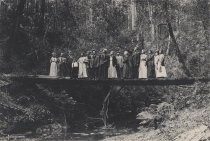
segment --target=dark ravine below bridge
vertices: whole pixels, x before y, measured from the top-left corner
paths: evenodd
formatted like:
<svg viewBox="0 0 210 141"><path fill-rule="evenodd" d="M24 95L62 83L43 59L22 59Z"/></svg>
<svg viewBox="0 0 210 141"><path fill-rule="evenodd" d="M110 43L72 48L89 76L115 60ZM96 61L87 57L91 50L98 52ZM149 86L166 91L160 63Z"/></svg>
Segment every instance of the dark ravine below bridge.
<svg viewBox="0 0 210 141"><path fill-rule="evenodd" d="M76 99L81 99L85 100L85 96L84 94L76 95L79 93L75 91L83 91L83 93L89 93L88 89L90 89L94 86L98 86L99 90L97 95L93 95L102 101L104 101L100 104L102 105L102 109L100 113L100 115L103 121L105 127L107 127L108 123L107 124L109 102L110 96L112 96L120 92L121 89L126 86L158 86L179 85L191 85L195 83L196 82L209 82L210 78L179 78L175 79L171 78L149 79L105 79L101 80L79 79L72 79L68 77L50 77L46 75L6 75L6 77L8 77L13 81L21 82L21 83L25 84L26 87L35 86L41 91L45 91L44 93L47 94L47 93L42 85L48 86L53 88L57 88L62 91L63 90L70 89L74 92L73 98ZM47 100L51 100L52 107L53 107L53 103L56 103L56 100L50 99ZM57 105L61 105L63 104L57 103Z"/></svg>

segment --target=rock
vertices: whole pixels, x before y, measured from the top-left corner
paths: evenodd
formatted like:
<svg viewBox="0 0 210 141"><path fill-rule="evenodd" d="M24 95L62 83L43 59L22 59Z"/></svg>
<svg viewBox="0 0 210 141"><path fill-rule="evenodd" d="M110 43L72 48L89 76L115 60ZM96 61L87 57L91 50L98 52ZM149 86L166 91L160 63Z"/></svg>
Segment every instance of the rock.
<svg viewBox="0 0 210 141"><path fill-rule="evenodd" d="M155 115L150 113L151 112L146 111L144 111L142 112L137 115L137 119L140 120L151 120L155 118Z"/></svg>
<svg viewBox="0 0 210 141"><path fill-rule="evenodd" d="M139 124L146 127L154 127L156 130L158 126L158 122L160 121L160 117L158 115L150 113L151 112L145 111L143 112L142 112L137 115L137 119L142 121L139 123Z"/></svg>
<svg viewBox="0 0 210 141"><path fill-rule="evenodd" d="M162 117L163 119L168 118L169 118L169 119L174 117L175 115L174 110L174 106L165 102L164 102L160 104L159 103L157 110L158 115Z"/></svg>

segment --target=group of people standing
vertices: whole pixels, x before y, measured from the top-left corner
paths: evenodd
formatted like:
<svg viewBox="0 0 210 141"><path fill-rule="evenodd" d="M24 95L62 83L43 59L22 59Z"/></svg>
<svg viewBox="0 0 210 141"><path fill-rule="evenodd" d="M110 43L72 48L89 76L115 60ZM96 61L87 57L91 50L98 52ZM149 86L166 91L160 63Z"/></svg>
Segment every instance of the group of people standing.
<svg viewBox="0 0 210 141"><path fill-rule="evenodd" d="M50 68L50 76L63 76L61 77L67 76L74 79L79 78L87 78L96 80L97 79L105 79L110 78L127 79L150 78L163 78L167 77L164 60L166 60L162 50L158 50L154 53L149 49L148 53L144 50L139 51L139 48L135 47L133 52L126 50L122 56L120 52L114 53L116 52L112 51L108 54L107 49L100 50L96 55L96 50L89 51L85 53L81 53L81 55L77 61L69 50L67 54L61 53L58 58L54 51L50 60L51 65Z"/></svg>

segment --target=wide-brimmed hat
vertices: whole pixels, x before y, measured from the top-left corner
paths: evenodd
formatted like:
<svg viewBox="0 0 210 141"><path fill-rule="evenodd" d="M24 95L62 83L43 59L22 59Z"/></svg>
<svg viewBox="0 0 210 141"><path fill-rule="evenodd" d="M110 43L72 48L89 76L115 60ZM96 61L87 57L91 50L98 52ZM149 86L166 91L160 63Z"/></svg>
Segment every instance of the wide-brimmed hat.
<svg viewBox="0 0 210 141"><path fill-rule="evenodd" d="M129 52L128 51L124 51L124 55L128 55Z"/></svg>
<svg viewBox="0 0 210 141"><path fill-rule="evenodd" d="M110 51L110 55L114 54L114 51Z"/></svg>
<svg viewBox="0 0 210 141"><path fill-rule="evenodd" d="M134 46L134 51L136 51L140 48L137 46L135 48Z"/></svg>

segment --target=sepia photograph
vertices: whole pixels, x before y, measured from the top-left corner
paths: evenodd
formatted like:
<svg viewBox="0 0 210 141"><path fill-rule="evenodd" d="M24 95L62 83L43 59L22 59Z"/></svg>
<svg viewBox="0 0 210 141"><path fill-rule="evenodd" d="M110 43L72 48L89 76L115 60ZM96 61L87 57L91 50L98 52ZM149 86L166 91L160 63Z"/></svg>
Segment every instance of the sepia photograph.
<svg viewBox="0 0 210 141"><path fill-rule="evenodd" d="M0 141L210 141L210 0L0 0Z"/></svg>

